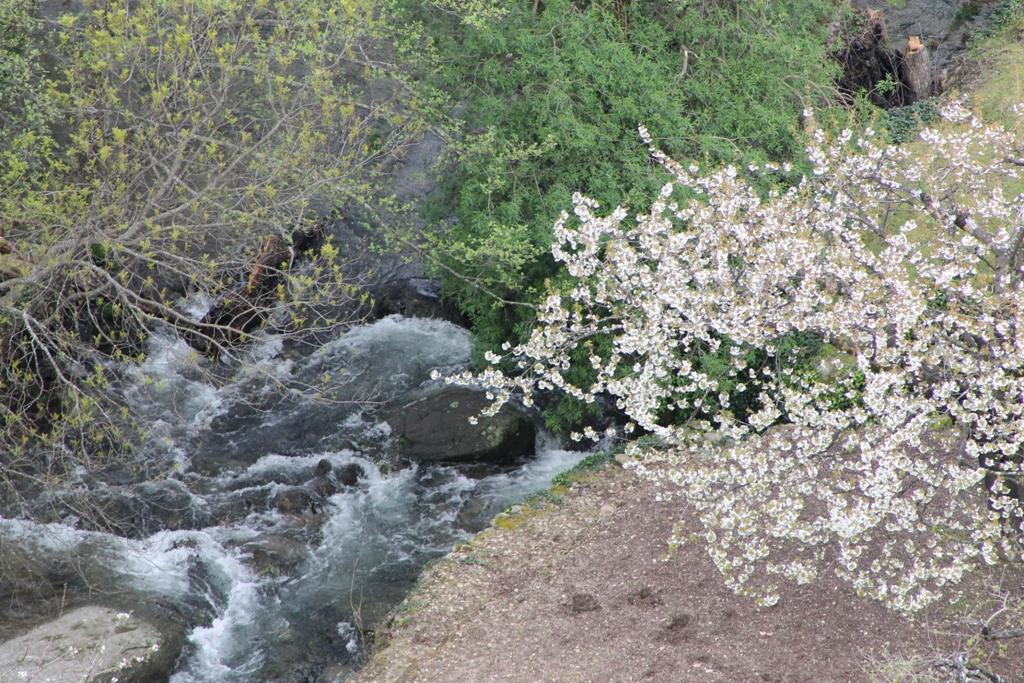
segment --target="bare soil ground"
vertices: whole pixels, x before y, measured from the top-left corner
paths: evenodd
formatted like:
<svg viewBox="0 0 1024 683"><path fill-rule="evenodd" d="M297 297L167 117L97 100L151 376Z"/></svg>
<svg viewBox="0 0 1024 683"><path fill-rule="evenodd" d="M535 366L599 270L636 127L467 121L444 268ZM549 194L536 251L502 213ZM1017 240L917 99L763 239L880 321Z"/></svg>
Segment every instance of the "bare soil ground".
<svg viewBox="0 0 1024 683"><path fill-rule="evenodd" d="M789 586L777 606L765 609L727 590L702 546L689 544L668 555L666 541L679 514L678 504L655 502L655 486L614 465L579 480L561 501L525 506L513 515L499 515L492 527L427 570L416 590L396 612L388 628L378 633L379 649L355 680L359 683L428 681L433 682L730 682L964 681L932 666L936 659L962 653L1007 683L1024 681L1024 639L984 642L963 619L989 609L994 587L1024 590L1024 573L1003 574L976 579L959 599L939 605L912 621L875 602L859 598L840 581L827 578L806 587Z"/></svg>
<svg viewBox="0 0 1024 683"><path fill-rule="evenodd" d="M1018 567L976 575L952 598L911 619L858 596L838 579L827 577L806 587L788 586L776 607L761 608L727 590L701 544L684 546L668 557L666 541L676 520L692 528L694 519L680 518L679 504L655 502L655 486L615 466L579 481L563 500L498 518L492 527L426 571L414 592L377 636L378 649L355 683L436 682L440 683L713 682L839 683L869 681L912 683L978 682L1024 683L1024 637L992 641L981 638L977 624L996 613L1007 594L1017 607L993 620L992 627L1018 629L1024 626L1024 570ZM1011 107L1021 100L1022 24L1015 18L1016 28L988 41L957 66L953 78L972 98L987 120L1013 125L1020 119ZM967 670L955 671L957 661L967 661L989 673Z"/></svg>

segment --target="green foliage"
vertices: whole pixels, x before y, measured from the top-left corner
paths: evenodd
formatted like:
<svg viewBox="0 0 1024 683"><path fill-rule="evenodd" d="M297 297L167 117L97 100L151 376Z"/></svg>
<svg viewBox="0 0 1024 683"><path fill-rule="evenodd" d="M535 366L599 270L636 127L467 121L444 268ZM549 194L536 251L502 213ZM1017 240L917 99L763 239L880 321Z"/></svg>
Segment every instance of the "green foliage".
<svg viewBox="0 0 1024 683"><path fill-rule="evenodd" d="M827 54L827 25L837 8L825 0L675 3L641 0L635 2L548 0L533 10L531 3L513 3L503 17L467 25L444 25L444 18L422 13L418 4L407 5L408 14L432 26L441 67L431 78L456 101L463 128L442 167L443 190L433 210L434 223L452 226L429 243L430 253L444 264L435 272L443 279L446 293L470 319L480 354L524 337L533 319L533 308L507 302L533 303L562 284L559 271L548 253L554 221L578 190L610 207L619 204L635 209L666 179L637 138L636 125L644 123L667 153L705 165L799 160L802 147L799 114L808 101L819 102L829 89L836 68ZM578 421L586 413L581 405L562 405L549 417L555 425Z"/></svg>
<svg viewBox="0 0 1024 683"><path fill-rule="evenodd" d="M833 71L824 54L824 35L829 3L803 0L778 9L778 3L684 3L636 2L617 8L616 3L553 0L534 15L528 3L516 4L501 21L470 28L439 46L446 63L440 82L465 106L466 137L447 169L444 203L458 223L444 241L451 246L448 261L464 278L446 277L448 291L471 317L483 345L489 347L514 335L528 309L509 311L480 290L479 283L504 298L535 300L556 270L545 254L551 241L551 225L576 190L610 205L634 206L664 179L635 137L636 125L644 122L670 154L712 163L794 158L801 144L796 129L802 93L826 87Z"/></svg>
<svg viewBox="0 0 1024 683"><path fill-rule="evenodd" d="M601 408L595 403L588 404L581 400L571 396L564 396L545 408L543 414L546 428L555 433L565 433L586 423L590 420L601 416Z"/></svg>
<svg viewBox="0 0 1024 683"><path fill-rule="evenodd" d="M604 408L596 402L588 403L575 397L562 394L555 401L545 404L543 412L546 428L555 433L565 433L587 424L592 424L603 416ZM592 353L604 357L611 349L605 337L596 337L583 345L572 353L572 364L562 373L569 382L582 384L594 380L594 369L587 359Z"/></svg>
<svg viewBox="0 0 1024 683"><path fill-rule="evenodd" d="M568 485L554 484L551 488L533 493L528 496L517 506L511 506L504 511L504 515L496 518L498 528L508 529L522 521L520 517L524 510L539 510L549 505L561 505L564 501ZM518 514L514 511L518 509Z"/></svg>
<svg viewBox="0 0 1024 683"><path fill-rule="evenodd" d="M0 5L0 150L10 147L17 136L29 133L45 134L50 120L53 115L53 106L47 89L49 84L42 69L40 45L32 37L38 33L38 23L34 15L35 0L8 0Z"/></svg>
<svg viewBox="0 0 1024 683"><path fill-rule="evenodd" d="M782 367L793 368L795 378L811 379L819 376L823 362L831 360L832 356L820 338L808 334L790 333L777 339L770 353L735 344L729 339L720 339L714 346L704 345L694 350L690 356L690 361L696 369L708 376L715 383L708 390L684 395L681 407L679 401L665 404L660 415L660 423L666 425L687 423L693 420L716 420L716 416L723 414L742 420L762 408L759 392L747 373L759 374L765 370L776 372ZM742 372L737 366L736 359L741 359ZM668 380L679 387L686 380L679 380L679 384Z"/></svg>
<svg viewBox="0 0 1024 683"><path fill-rule="evenodd" d="M51 83L44 72L40 46L38 21L35 16L36 0L8 0L0 4L0 179L1 187L18 180L29 178L54 146L49 127L56 114L54 99L50 91ZM0 224L0 237L5 232Z"/></svg>
<svg viewBox="0 0 1024 683"><path fill-rule="evenodd" d="M972 41L977 42L994 37L1006 31L1014 29L1024 17L1024 0L1001 0L993 10L989 19L983 27L972 36Z"/></svg>
<svg viewBox="0 0 1024 683"><path fill-rule="evenodd" d="M910 105L885 110L881 118L881 125L887 133L889 140L896 145L911 140L920 129L938 120L938 112L932 100L922 100Z"/></svg>
<svg viewBox="0 0 1024 683"><path fill-rule="evenodd" d="M505 15L505 11L501 6L500 0L427 0L430 4L457 17L463 22L471 26L484 27L491 21L499 19Z"/></svg>

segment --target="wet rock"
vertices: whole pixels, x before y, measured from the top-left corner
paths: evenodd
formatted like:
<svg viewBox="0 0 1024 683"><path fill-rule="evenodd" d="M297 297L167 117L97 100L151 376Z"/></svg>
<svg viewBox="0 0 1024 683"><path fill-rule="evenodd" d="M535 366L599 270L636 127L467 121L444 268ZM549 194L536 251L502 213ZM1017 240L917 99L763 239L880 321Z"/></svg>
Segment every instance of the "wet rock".
<svg viewBox="0 0 1024 683"><path fill-rule="evenodd" d="M400 452L404 457L429 461L510 461L533 452L535 433L534 425L527 416L510 405L506 405L494 417L484 417L479 414L490 403L483 391L461 387L442 387L401 405L393 406L384 412L384 418L398 437ZM471 424L470 418L478 418L476 424Z"/></svg>
<svg viewBox="0 0 1024 683"><path fill-rule="evenodd" d="M317 512L322 506L322 499L313 492L304 488L294 487L285 489L275 494L271 500L271 504L280 512L286 514L301 514L308 511Z"/></svg>
<svg viewBox="0 0 1024 683"><path fill-rule="evenodd" d="M363 469L358 463L349 463L337 469L335 476L338 483L347 487L354 486L366 475Z"/></svg>
<svg viewBox="0 0 1024 683"><path fill-rule="evenodd" d="M95 488L55 491L40 497L30 508L29 516L42 522L65 522L82 529L105 531L132 538L141 538L159 531L200 528L210 521L206 512L193 506L193 498L183 483L175 480L157 480L129 487L111 486L95 483Z"/></svg>
<svg viewBox="0 0 1024 683"><path fill-rule="evenodd" d="M57 491L41 496L30 508L29 517L44 522L64 522L83 529L107 531L125 536L138 537L140 533L138 527L144 512L144 504L129 490L118 487L108 487L94 490L88 489Z"/></svg>
<svg viewBox="0 0 1024 683"><path fill-rule="evenodd" d="M18 622L27 622L31 626L38 621L38 615L47 613L47 606L60 604L68 591L75 591L86 587L82 573L76 570L71 557L47 557L28 544L0 538L0 641L20 634L24 629L18 628ZM4 680L2 668L0 670L0 680Z"/></svg>
<svg viewBox="0 0 1024 683"><path fill-rule="evenodd" d="M184 484L180 481L168 479L143 483L134 488L134 493L144 508L144 516L139 527L139 532L144 536L163 530L195 529L206 525L209 521L209 516L205 511L194 506L192 496Z"/></svg>
<svg viewBox="0 0 1024 683"><path fill-rule="evenodd" d="M381 318L393 314L399 314L409 317L434 318L446 320L464 326L466 322L455 306L440 297L440 285L435 281L418 276L418 269L412 269L413 275L404 274L398 277L380 282L370 290L374 304L371 314L373 318Z"/></svg>
<svg viewBox="0 0 1024 683"><path fill-rule="evenodd" d="M265 535L244 544L242 548L251 555L253 567L261 574L265 576L280 576L288 574L308 560L310 556L310 552L304 541L284 535Z"/></svg>
<svg viewBox="0 0 1024 683"><path fill-rule="evenodd" d="M351 281L362 283L372 302L368 315L372 320L392 314L443 319L466 327L468 322L453 303L441 298L440 283L426 276L421 252L390 241L386 243L380 237L388 232L381 229L380 213L371 216L350 206L344 216L332 222L329 229L338 247L351 257L345 267ZM436 190L438 178L434 166L445 145L444 139L429 132L405 148L403 158L394 160L394 166L389 172L389 186L401 203L420 203ZM403 215L399 220L404 223L411 220L414 231L437 231L418 216Z"/></svg>
<svg viewBox="0 0 1024 683"><path fill-rule="evenodd" d="M305 483L305 487L322 497L326 498L338 492L341 488L355 486L365 473L362 467L356 463L348 463L335 470L329 460L323 459L317 465L314 478Z"/></svg>
<svg viewBox="0 0 1024 683"><path fill-rule="evenodd" d="M322 498L326 498L338 492L338 487L332 477L315 477L305 485L318 496Z"/></svg>
<svg viewBox="0 0 1024 683"><path fill-rule="evenodd" d="M280 484L292 486L299 486L309 479L311 475L309 468L289 467L279 467L253 473L245 473L232 479L224 488L236 491L256 487Z"/></svg>
<svg viewBox="0 0 1024 683"><path fill-rule="evenodd" d="M211 524L221 525L230 523L246 517L250 513L266 510L270 504L270 493L273 487L268 486L255 487L215 494L206 497L205 501L208 506Z"/></svg>
<svg viewBox="0 0 1024 683"><path fill-rule="evenodd" d="M116 678L120 683L154 683L167 680L184 641L184 631L179 627L100 606L83 606L68 612L0 645L0 672L6 680L47 681L53 683L106 683Z"/></svg>

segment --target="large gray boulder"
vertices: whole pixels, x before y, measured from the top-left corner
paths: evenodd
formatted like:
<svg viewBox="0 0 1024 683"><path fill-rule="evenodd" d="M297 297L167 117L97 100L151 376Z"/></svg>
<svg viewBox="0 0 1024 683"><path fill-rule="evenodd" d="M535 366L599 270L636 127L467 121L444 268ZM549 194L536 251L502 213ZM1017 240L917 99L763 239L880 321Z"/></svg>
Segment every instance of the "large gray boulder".
<svg viewBox="0 0 1024 683"><path fill-rule="evenodd" d="M483 392L465 387L442 387L412 400L385 410L384 417L397 437L401 455L412 459L431 461L475 461L498 462L509 461L534 452L535 427L527 415L507 404L493 417L480 416L480 412L491 403ZM469 421L477 416L476 425Z"/></svg>
<svg viewBox="0 0 1024 683"><path fill-rule="evenodd" d="M67 612L58 618L38 626L23 635L8 640L0 645L0 681L28 681L52 683L108 683L116 679L120 683L155 683L167 680L182 646L184 635L181 629L106 607L84 606Z"/></svg>

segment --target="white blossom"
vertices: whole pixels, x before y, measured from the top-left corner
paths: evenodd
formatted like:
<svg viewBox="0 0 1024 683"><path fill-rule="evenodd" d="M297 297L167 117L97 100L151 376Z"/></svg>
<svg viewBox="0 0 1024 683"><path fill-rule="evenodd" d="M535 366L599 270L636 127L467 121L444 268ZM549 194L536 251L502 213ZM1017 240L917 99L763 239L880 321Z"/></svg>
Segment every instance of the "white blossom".
<svg viewBox="0 0 1024 683"><path fill-rule="evenodd" d="M489 369L448 379L491 386L497 408L514 395L555 388L585 400L608 395L636 426L661 437L664 448L629 447L637 473L672 482L703 523L710 556L731 588L769 604L778 599L775 577L806 583L828 564L859 591L905 611L921 608L981 563L1018 557L1024 482L1024 199L1007 189L1020 173L1004 156L1024 143L1015 133L981 123L957 101L943 109L944 123L919 135L930 149L924 158L878 140L872 131L842 134L832 142L816 127L807 153L814 172L795 186L764 197L733 167L702 175L684 168L654 146L645 127L638 134L671 176L646 212L629 221L620 207L603 217L596 202L578 194L555 226L554 256L576 282L569 293L551 292L527 341L504 349L519 373L503 373L494 354ZM577 386L565 376L573 350L599 334L610 341L610 351L587 355L595 381ZM810 370L788 358L784 340L797 335L820 340L831 353ZM695 354L717 349L728 340L727 369L718 375L694 363ZM738 380L734 389L754 398L753 406L739 412L722 382ZM749 352L773 360L760 368L748 365ZM598 437L590 428L572 438ZM684 187L691 199L674 201Z"/></svg>

